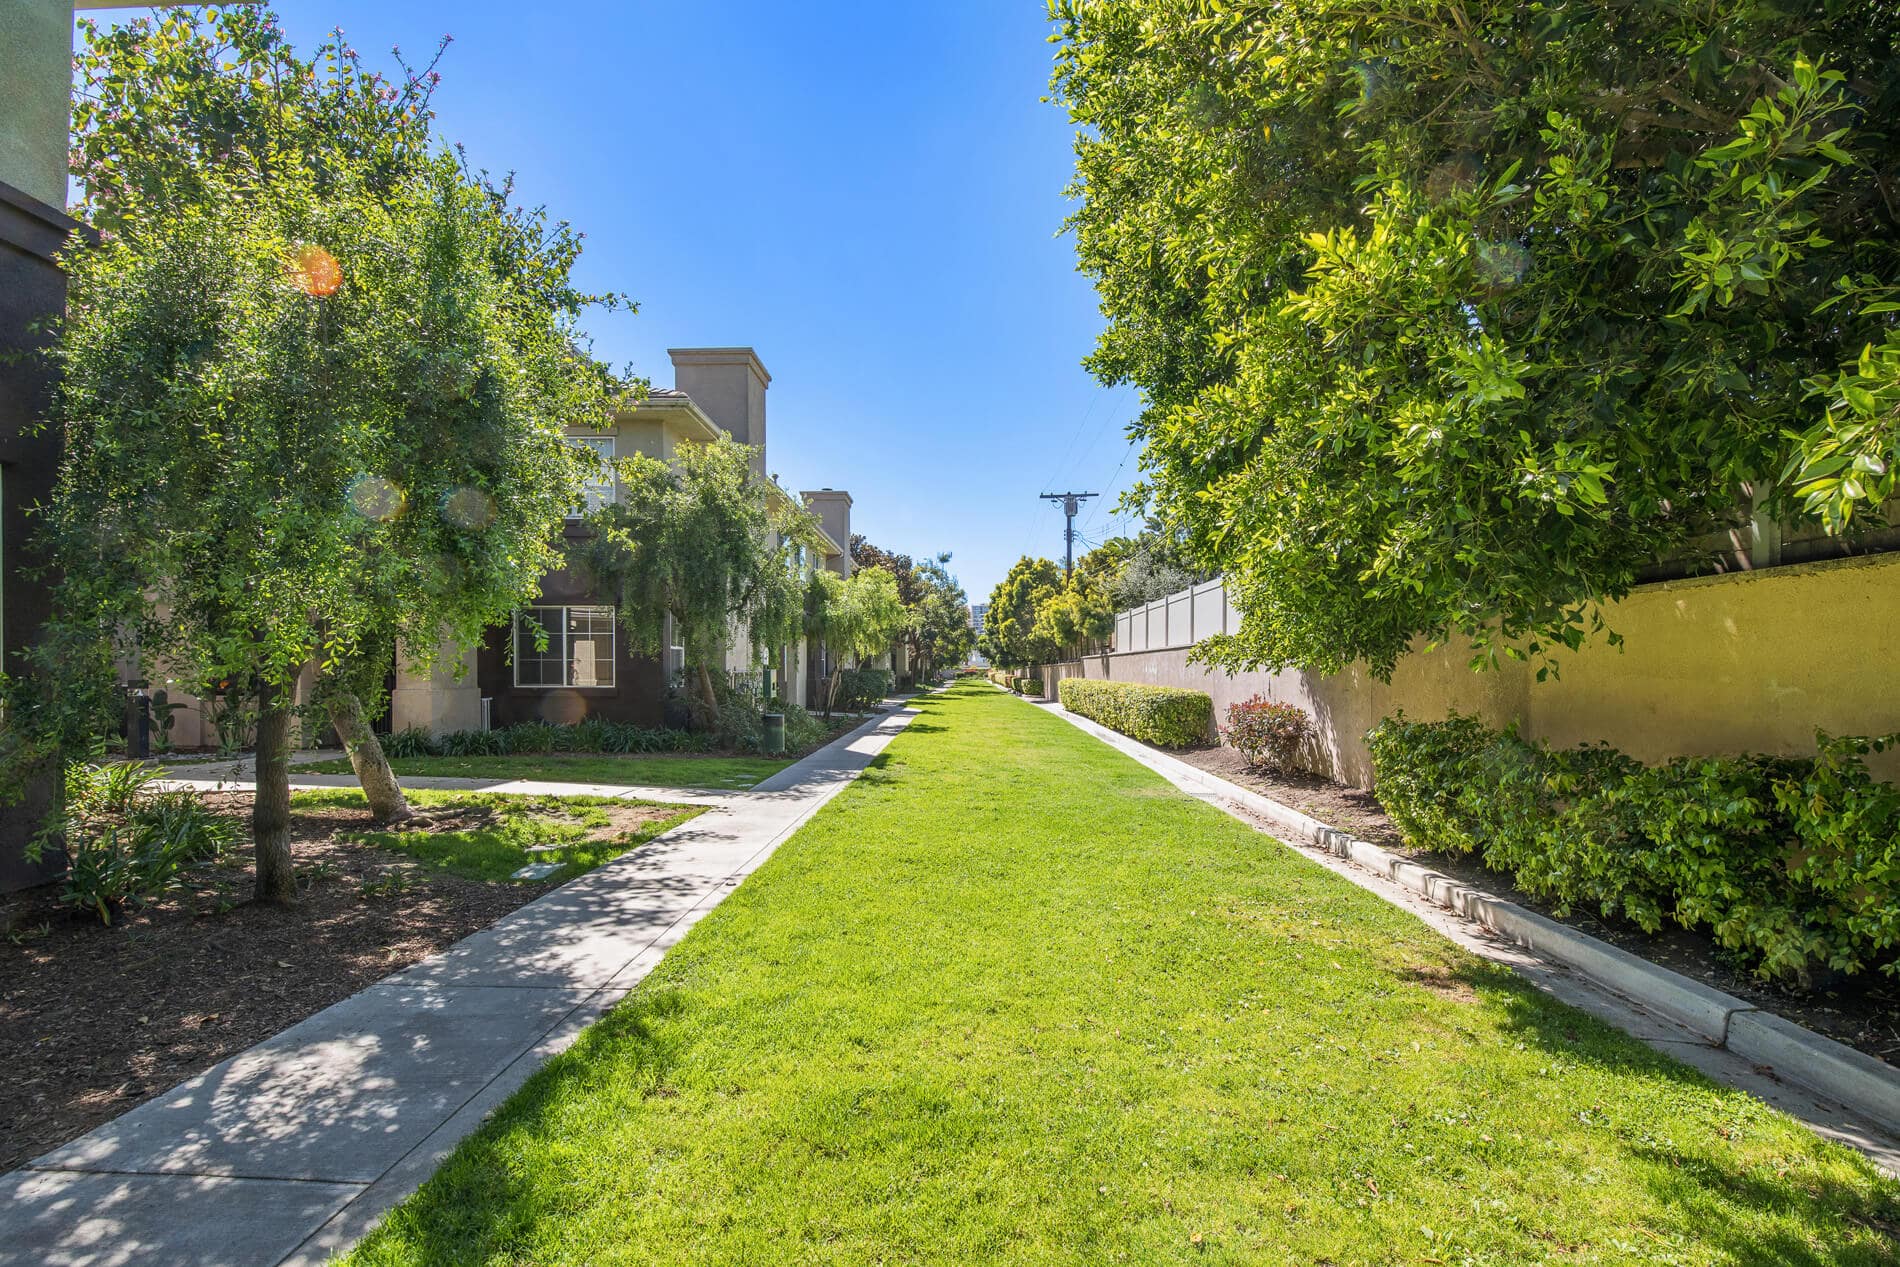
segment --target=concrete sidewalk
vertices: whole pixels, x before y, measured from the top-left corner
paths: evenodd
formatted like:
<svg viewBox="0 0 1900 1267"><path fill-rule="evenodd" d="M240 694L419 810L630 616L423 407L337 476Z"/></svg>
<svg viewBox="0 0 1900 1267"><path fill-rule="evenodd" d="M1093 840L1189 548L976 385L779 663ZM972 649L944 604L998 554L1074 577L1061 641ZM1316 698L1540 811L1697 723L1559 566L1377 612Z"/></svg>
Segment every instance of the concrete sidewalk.
<svg viewBox="0 0 1900 1267"><path fill-rule="evenodd" d="M407 791L440 790L499 793L513 795L594 796L688 804L722 804L755 794L763 784L746 789L716 789L654 785L575 783L540 780L452 777L446 776L400 776L399 785ZM153 784L157 789L188 788L204 792L252 790L255 784L247 777L168 777ZM297 775L293 772L288 784L292 790L361 789L361 782L353 775Z"/></svg>
<svg viewBox="0 0 1900 1267"><path fill-rule="evenodd" d="M363 1236L383 1213L417 1187L485 1116L644 977L662 956L821 806L857 776L916 714L904 709L877 718L746 792L729 794L698 818L544 896L452 946L271 1038L0 1180L0 1267L114 1267L121 1264L191 1264L208 1267L322 1263ZM679 801L679 789L641 789Z"/></svg>

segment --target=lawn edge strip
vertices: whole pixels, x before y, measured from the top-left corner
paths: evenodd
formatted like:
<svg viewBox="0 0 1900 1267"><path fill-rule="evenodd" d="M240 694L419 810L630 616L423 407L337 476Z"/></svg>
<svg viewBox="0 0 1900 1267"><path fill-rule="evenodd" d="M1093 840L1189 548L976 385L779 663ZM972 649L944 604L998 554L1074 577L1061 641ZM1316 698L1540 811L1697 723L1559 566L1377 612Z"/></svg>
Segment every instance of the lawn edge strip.
<svg viewBox="0 0 1900 1267"><path fill-rule="evenodd" d="M1830 1100L1889 1135L1900 1135L1900 1070L1768 1011L1439 872L1421 866L1252 790L1246 789L1065 710L1059 703L1025 699L1021 702L1056 715L1163 776L1183 791L1208 793L1214 806L1254 826L1236 807L1286 833L1272 837L1291 849L1318 851L1352 864L1575 972L1596 985L1679 1024L1712 1044ZM1370 890L1397 906L1391 895L1374 886Z"/></svg>

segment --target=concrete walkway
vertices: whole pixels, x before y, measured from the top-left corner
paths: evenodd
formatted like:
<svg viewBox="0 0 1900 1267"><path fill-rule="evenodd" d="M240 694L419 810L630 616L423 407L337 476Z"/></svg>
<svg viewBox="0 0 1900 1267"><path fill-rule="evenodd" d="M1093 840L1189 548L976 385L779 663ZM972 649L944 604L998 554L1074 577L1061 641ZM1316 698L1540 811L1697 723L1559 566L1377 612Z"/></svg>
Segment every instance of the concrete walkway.
<svg viewBox="0 0 1900 1267"><path fill-rule="evenodd" d="M874 719L746 792L724 794L698 818L538 899L429 959L405 969L0 1179L0 1267L117 1267L122 1264L187 1264L210 1267L321 1263L362 1237L386 1211L416 1188L488 1113L639 982L672 946L829 799L856 777L916 714L902 709ZM688 801L681 789L639 789L657 799Z"/></svg>

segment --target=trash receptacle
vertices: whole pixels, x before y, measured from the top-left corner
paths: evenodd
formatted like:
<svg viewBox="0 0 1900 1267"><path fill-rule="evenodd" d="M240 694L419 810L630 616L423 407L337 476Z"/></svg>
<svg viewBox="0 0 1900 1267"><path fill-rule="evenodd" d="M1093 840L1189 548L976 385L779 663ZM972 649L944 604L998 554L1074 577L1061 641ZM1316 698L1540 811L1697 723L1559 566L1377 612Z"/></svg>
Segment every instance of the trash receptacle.
<svg viewBox="0 0 1900 1267"><path fill-rule="evenodd" d="M785 714L774 712L767 712L762 714L763 733L762 740L763 751L774 754L783 753L785 746Z"/></svg>

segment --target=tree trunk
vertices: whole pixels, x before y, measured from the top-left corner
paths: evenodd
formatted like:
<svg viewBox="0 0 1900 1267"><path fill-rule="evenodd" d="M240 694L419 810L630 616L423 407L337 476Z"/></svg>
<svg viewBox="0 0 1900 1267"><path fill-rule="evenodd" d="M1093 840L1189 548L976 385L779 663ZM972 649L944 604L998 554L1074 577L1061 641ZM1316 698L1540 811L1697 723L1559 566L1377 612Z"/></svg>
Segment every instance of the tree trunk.
<svg viewBox="0 0 1900 1267"><path fill-rule="evenodd" d="M697 667L697 673L701 700L706 712L707 721L716 726L718 718L718 704L708 668L702 661Z"/></svg>
<svg viewBox="0 0 1900 1267"><path fill-rule="evenodd" d="M266 683L259 687L256 732L256 784L252 820L255 855L255 899L261 902L292 903L297 897L289 841L289 736L291 717L276 688Z"/></svg>
<svg viewBox="0 0 1900 1267"><path fill-rule="evenodd" d="M327 712L332 725L345 747L353 769L361 784L374 820L379 823L399 822L414 816L375 734L366 720L361 702L353 692L339 690L329 695Z"/></svg>

